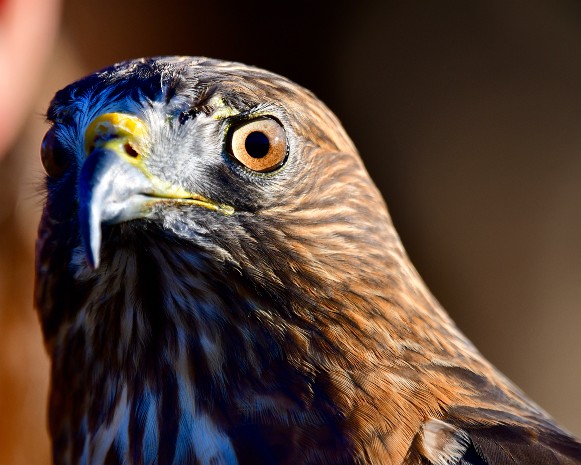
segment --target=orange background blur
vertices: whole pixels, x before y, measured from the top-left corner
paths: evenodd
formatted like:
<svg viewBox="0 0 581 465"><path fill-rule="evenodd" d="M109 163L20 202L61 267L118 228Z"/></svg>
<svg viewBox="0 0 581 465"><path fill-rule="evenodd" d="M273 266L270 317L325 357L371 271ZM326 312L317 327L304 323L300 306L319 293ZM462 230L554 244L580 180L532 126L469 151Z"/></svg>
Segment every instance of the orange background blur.
<svg viewBox="0 0 581 465"><path fill-rule="evenodd" d="M23 107L29 115L0 163L0 465L33 465L50 463L45 419L48 366L32 304L34 237L43 199L39 192L42 176L37 150L46 127L42 116L54 91L83 75L119 60L146 55L173 54L203 55L245 62L278 72L313 90L341 119L360 150L370 172L384 194L408 252L436 296L485 355L569 430L581 436L581 54L581 4L576 0L483 1L447 0L361 2L359 7L352 1L317 2L229 1L213 2L141 0L63 1L61 23L50 58L31 71L16 71L15 90L25 77L36 76L19 108L9 110L14 120ZM11 3L31 3L35 0L5 0L0 3L0 50L4 46L2 18ZM17 69L15 61L0 61L0 76ZM52 45L51 34L36 41L36 49Z"/></svg>

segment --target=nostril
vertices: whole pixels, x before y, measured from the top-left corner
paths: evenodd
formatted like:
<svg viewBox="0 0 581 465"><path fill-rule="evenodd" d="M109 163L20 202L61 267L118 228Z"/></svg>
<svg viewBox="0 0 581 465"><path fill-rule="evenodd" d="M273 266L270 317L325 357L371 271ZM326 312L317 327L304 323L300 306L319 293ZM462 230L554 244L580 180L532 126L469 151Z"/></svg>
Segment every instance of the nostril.
<svg viewBox="0 0 581 465"><path fill-rule="evenodd" d="M136 158L140 155L138 153L129 143L125 143L127 144L124 144L124 149L127 155L132 156L130 157Z"/></svg>

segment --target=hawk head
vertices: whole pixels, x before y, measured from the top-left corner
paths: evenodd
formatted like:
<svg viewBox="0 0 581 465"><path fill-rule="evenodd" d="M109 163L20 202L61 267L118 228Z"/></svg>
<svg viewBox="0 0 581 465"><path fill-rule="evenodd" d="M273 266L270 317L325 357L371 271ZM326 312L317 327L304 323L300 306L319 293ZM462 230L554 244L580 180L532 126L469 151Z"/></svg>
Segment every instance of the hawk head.
<svg viewBox="0 0 581 465"><path fill-rule="evenodd" d="M58 453L73 460L86 450L77 438L80 429L93 440L108 432L110 441L100 453L123 455L123 438L132 428L111 421L139 407L144 419L137 427L143 437L137 449L153 451L166 460L193 446L182 438L192 434L215 434L217 446L207 454L252 454L257 463L296 446L301 440L289 440L288 433L303 437L316 433L329 437L319 446L341 463L339 445L352 440L339 433L344 416L325 387L336 382L321 364L342 367L368 363L358 348L364 341L365 293L377 295L385 267L399 268L402 255L381 198L367 174L348 136L332 113L308 91L281 77L253 67L207 59L171 57L124 62L92 75L56 93L47 115L52 125L42 144L42 159L46 172L47 199L38 239L36 300L53 366L50 424L54 441L65 445ZM157 437L147 439L148 422L156 423ZM268 429L271 445L255 433Z"/></svg>

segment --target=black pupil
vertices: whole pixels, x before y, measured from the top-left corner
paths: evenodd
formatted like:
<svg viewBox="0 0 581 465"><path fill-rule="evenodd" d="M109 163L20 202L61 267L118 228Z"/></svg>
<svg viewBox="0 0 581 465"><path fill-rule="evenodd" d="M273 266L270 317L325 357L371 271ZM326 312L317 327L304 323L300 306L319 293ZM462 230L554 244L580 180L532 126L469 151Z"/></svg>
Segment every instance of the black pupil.
<svg viewBox="0 0 581 465"><path fill-rule="evenodd" d="M248 155L254 158L262 158L267 155L270 145L268 137L263 133L258 131L254 131L247 136L245 142L245 147Z"/></svg>

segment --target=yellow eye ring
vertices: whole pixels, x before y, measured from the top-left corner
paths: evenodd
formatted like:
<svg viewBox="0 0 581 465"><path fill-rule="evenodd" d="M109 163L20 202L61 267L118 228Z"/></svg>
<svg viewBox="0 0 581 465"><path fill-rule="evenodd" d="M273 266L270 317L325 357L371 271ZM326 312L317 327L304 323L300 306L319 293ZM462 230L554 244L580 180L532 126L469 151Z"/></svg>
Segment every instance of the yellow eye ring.
<svg viewBox="0 0 581 465"><path fill-rule="evenodd" d="M254 171L263 173L272 171L283 165L287 154L287 142L285 130L279 122L270 118L261 118L247 122L235 127L229 139L229 150L230 154L246 167Z"/></svg>

